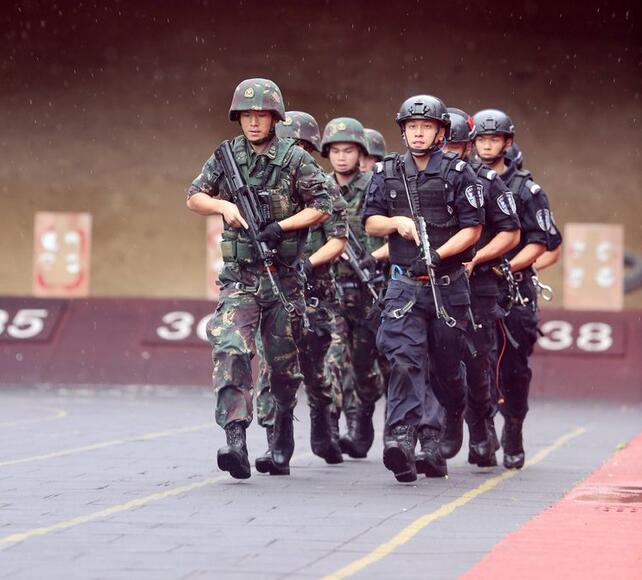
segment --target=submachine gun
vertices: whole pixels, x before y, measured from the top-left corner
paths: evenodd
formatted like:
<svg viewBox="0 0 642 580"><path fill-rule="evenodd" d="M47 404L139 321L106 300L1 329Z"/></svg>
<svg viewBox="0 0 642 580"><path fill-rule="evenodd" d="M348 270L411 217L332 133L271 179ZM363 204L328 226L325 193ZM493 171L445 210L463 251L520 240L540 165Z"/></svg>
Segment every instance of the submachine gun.
<svg viewBox="0 0 642 580"><path fill-rule="evenodd" d="M294 305L288 301L281 289L274 274L277 251L258 239L259 235L265 226L272 221L270 202L270 193L263 191L256 192L246 184L241 175L235 160L230 142L226 139L216 151L216 158L220 162L227 185L232 195L233 200L248 225L246 233L250 240L258 257L263 264L271 284L275 296L279 298L285 310L289 313L294 310Z"/></svg>

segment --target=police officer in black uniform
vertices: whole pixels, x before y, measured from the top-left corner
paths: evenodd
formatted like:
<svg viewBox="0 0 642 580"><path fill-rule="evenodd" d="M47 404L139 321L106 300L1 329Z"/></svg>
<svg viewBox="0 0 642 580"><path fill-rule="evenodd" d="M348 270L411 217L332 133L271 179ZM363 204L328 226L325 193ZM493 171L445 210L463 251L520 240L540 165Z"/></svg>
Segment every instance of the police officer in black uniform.
<svg viewBox="0 0 642 580"><path fill-rule="evenodd" d="M496 330L498 321L504 318L506 312L498 306L499 294L499 281L492 268L497 266L502 256L518 244L520 237L520 224L513 195L496 172L486 167L477 159L470 163L483 187L485 218L485 224L472 261L465 264L469 277L472 302L472 314L475 326L474 331L469 334L472 339L472 349L466 349L467 393L466 420L469 430L469 447L468 462L482 467L496 465L495 450L491 445L488 423L492 417L491 392L495 382L491 359L491 354L496 342ZM469 154L476 131L473 119L461 109L449 108L451 123L451 136L444 149L464 158ZM446 459L452 457L460 450L450 441L442 441L441 452Z"/></svg>
<svg viewBox="0 0 642 580"><path fill-rule="evenodd" d="M449 115L442 100L429 95L418 95L408 99L402 104L396 119L407 147L405 155L389 155L378 166L368 191L362 215L367 233L374 236L388 236L392 274L385 297L381 323L377 336L377 346L390 362L384 455L384 466L393 472L398 482L416 481L415 448L418 436L423 446L439 444L438 432L421 426L428 370L431 364L441 380L434 382L433 390L449 416L461 422L465 403L465 374L461 364L464 331L471 300L462 263L472 259L472 246L479 238L483 221L482 201L475 175L466 163L440 149L450 127ZM435 304L427 266L411 207L425 220L431 244L429 256L434 266L437 297L441 294L442 308Z"/></svg>
<svg viewBox="0 0 642 580"><path fill-rule="evenodd" d="M537 294L532 281L532 265L543 252L556 249L561 244L561 237L553 221L546 194L538 184L533 181L529 171L517 168L513 162L505 157L505 151L513 143L514 125L506 113L495 109L487 109L476 113L473 117L477 132L475 143L476 152L482 163L500 175L504 182L513 193L521 226L521 240L507 255L512 275L518 284L519 298L516 302L505 277L500 286L501 294L500 305L511 310L500 329L497 366L499 373L500 410L505 419L502 440L504 455L503 463L506 468L522 468L525 461L522 433L524 419L528 411L528 395L532 373L527 361L533 351L537 335Z"/></svg>

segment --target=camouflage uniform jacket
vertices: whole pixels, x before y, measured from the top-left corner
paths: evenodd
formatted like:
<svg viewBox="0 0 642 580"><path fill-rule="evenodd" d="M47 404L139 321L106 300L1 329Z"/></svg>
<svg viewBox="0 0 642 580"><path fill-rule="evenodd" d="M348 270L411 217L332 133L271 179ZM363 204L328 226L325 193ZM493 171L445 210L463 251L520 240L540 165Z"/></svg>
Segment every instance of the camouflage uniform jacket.
<svg viewBox="0 0 642 580"><path fill-rule="evenodd" d="M257 154L244 136L238 136L232 142L232 147L239 170L247 185L256 190L268 192L271 216L277 221L290 217L305 208L312 208L327 214L331 214L332 206L324 172L309 154L295 145L293 140L275 137L263 153ZM214 153L205 164L201 172L193 181L187 192L188 198L197 193L202 193L227 201L233 201L232 194L228 189L219 163ZM259 266L251 243L244 230L225 225L221 245L224 262L234 262L247 266ZM305 230L285 233L276 250L281 265L291 267L298 257L301 238Z"/></svg>
<svg viewBox="0 0 642 580"><path fill-rule="evenodd" d="M345 186L341 187L342 194L347 204L348 222L351 229L365 250L370 253L382 246L386 241L382 238L372 237L367 235L361 221L360 215L363 205L372 177L372 172L361 173L358 170L349 183ZM337 265L337 277L341 280L356 280L356 277L347 262L343 261Z"/></svg>

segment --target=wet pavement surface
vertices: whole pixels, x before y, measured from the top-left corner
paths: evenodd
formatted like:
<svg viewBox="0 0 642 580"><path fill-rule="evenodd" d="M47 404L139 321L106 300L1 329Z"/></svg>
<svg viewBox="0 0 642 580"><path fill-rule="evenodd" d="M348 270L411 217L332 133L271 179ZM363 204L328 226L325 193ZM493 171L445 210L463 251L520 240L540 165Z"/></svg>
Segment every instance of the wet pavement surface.
<svg viewBox="0 0 642 580"><path fill-rule="evenodd" d="M508 472L501 467L481 469L467 465L465 449L449 463L450 477L440 480L421 478L413 484L398 484L381 463L382 405L377 409L377 440L368 458L330 467L310 453L307 407L302 399L296 409L296 448L291 477L272 477L254 472L250 480L236 481L216 469L216 450L224 441L223 431L213 424L214 397L210 392L191 389L113 388L100 389L4 389L0 394L0 578L105 579L279 578L360 577L456 578L477 563L497 542L562 497L642 429L641 406L534 401L524 430L528 465L522 472ZM624 503L639 501L640 488L584 489L576 501L595 501L608 496ZM251 461L266 449L263 430L255 422L247 432Z"/></svg>

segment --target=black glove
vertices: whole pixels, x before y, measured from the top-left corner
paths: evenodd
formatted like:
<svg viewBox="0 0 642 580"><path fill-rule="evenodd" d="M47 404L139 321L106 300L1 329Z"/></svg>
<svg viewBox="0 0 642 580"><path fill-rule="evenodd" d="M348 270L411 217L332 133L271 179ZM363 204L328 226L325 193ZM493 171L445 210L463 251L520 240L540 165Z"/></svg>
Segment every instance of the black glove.
<svg viewBox="0 0 642 580"><path fill-rule="evenodd" d="M275 221L270 223L262 230L258 236L258 240L266 243L269 245L276 245L281 239L284 233L281 227L278 222Z"/></svg>
<svg viewBox="0 0 642 580"><path fill-rule="evenodd" d="M371 274L375 273L377 266L377 261L371 254L367 254L364 258L359 261L359 265L361 269L367 270Z"/></svg>
<svg viewBox="0 0 642 580"><path fill-rule="evenodd" d="M424 276L428 275L428 271L426 263L423 257L417 257L411 266L410 271L416 276ZM433 267L436 268L440 264L441 258L437 252L431 247L430 252Z"/></svg>
<svg viewBox="0 0 642 580"><path fill-rule="evenodd" d="M417 257L413 262L408 271L416 277L423 276L427 276L428 272L427 267L425 261L422 257Z"/></svg>
<svg viewBox="0 0 642 580"><path fill-rule="evenodd" d="M308 279L312 276L314 268L308 257L305 260L300 263L300 267L302 272Z"/></svg>
<svg viewBox="0 0 642 580"><path fill-rule="evenodd" d="M433 266L433 267L437 268L441 262L441 257L431 246L430 251L430 255Z"/></svg>

